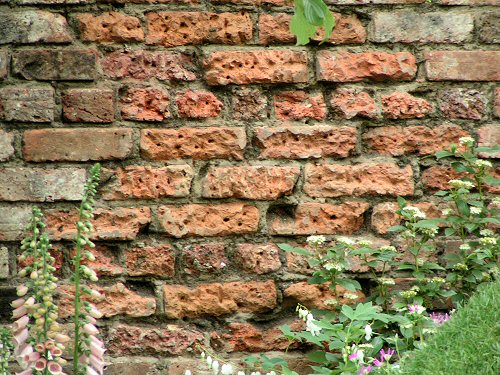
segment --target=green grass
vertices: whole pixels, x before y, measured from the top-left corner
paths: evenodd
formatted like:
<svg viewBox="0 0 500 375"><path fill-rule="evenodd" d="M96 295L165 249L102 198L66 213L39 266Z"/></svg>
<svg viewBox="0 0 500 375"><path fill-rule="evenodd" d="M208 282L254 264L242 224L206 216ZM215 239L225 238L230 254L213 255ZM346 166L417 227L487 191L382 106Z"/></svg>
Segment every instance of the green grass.
<svg viewBox="0 0 500 375"><path fill-rule="evenodd" d="M451 320L438 330L434 336L427 342L427 346L412 353L402 361L401 366L402 373L406 375L493 375L500 375L500 280L483 285L479 290L470 300L466 306L458 310Z"/></svg>

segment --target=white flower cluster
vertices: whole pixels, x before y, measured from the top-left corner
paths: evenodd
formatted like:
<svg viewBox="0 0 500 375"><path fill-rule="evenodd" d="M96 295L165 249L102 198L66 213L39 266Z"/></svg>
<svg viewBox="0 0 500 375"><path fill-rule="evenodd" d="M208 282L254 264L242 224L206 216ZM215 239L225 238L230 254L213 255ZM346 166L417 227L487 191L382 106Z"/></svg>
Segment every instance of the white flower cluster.
<svg viewBox="0 0 500 375"><path fill-rule="evenodd" d="M379 251L386 252L395 252L393 253L397 252L397 251L396 247L395 247L391 245L386 245L388 246L383 246L379 248Z"/></svg>
<svg viewBox="0 0 500 375"><path fill-rule="evenodd" d="M451 186L457 189L463 188L464 189L470 190L470 189L474 188L475 185L472 182L468 181L454 179L447 182L451 185Z"/></svg>
<svg viewBox="0 0 500 375"><path fill-rule="evenodd" d="M379 284L384 285L390 286L391 285L395 285L395 280L393 278L389 278L383 277L382 278L378 278L377 281Z"/></svg>
<svg viewBox="0 0 500 375"><path fill-rule="evenodd" d="M232 364L228 363L222 364L217 360L213 359L210 355L206 356L204 352L201 353L201 358L205 363L209 369L212 369L214 375L219 375L217 374L226 375L246 375L245 371L239 370L238 369L237 373ZM192 375L191 369L186 369L183 375ZM263 375L258 371L253 371L248 375ZM277 375L275 371L271 371L264 374L266 375Z"/></svg>
<svg viewBox="0 0 500 375"><path fill-rule="evenodd" d="M305 307L299 306L297 310L298 310L299 319L300 318L306 322L306 331L310 332L313 336L317 336L321 331L321 328L317 325L313 315L308 311Z"/></svg>
<svg viewBox="0 0 500 375"><path fill-rule="evenodd" d="M470 213L474 215L478 215L481 214L482 210L481 208L477 207L470 207Z"/></svg>
<svg viewBox="0 0 500 375"><path fill-rule="evenodd" d="M459 142L461 145L472 146L474 144L475 140L471 137L470 137L466 136L468 137L463 137L459 138Z"/></svg>
<svg viewBox="0 0 500 375"><path fill-rule="evenodd" d="M480 231L480 235L485 237L489 237L494 236L494 232L492 230L488 229L484 229Z"/></svg>
<svg viewBox="0 0 500 375"><path fill-rule="evenodd" d="M336 241L341 244L342 244L346 245L351 246L355 244L355 241L349 238L345 237L337 237Z"/></svg>
<svg viewBox="0 0 500 375"><path fill-rule="evenodd" d="M338 262L329 262L324 265L324 268L329 271L334 270L341 272L344 268L342 264Z"/></svg>
<svg viewBox="0 0 500 375"><path fill-rule="evenodd" d="M425 219L426 217L425 213L422 212L419 208L412 206L409 206L405 207L401 210L407 213L411 216L417 219Z"/></svg>
<svg viewBox="0 0 500 375"><path fill-rule="evenodd" d="M480 168L492 168L492 163L489 161L481 159L478 159L474 161L475 166L476 166Z"/></svg>
<svg viewBox="0 0 500 375"><path fill-rule="evenodd" d="M497 241L498 240L494 237L482 237L479 242L483 245L496 245Z"/></svg>
<svg viewBox="0 0 500 375"><path fill-rule="evenodd" d="M316 236L317 235L311 235L313 236L309 236L306 240L307 243L312 246L319 246L323 245L326 241L326 239L324 236L320 235Z"/></svg>

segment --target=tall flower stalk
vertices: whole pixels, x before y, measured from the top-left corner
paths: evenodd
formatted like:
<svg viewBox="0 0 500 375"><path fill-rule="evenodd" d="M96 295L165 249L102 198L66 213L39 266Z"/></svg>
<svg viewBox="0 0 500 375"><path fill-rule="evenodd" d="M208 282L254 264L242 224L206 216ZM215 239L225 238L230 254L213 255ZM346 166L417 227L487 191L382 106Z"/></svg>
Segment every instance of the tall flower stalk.
<svg viewBox="0 0 500 375"><path fill-rule="evenodd" d="M90 297L99 297L99 293L81 283L86 279L94 282L98 280L96 273L88 267L82 264L83 257L94 261L94 255L88 251L84 251L85 247L95 247L86 234L93 230L90 220L93 216L93 205L100 177L100 164L95 164L90 171L90 176L85 185L83 197L78 213L77 232L75 240L76 253L73 259L74 269L73 281L75 286L74 311L75 334L74 339L73 368L73 375L84 374L89 375L102 374L104 370L104 344L97 337L99 331L95 325L96 319L103 316L92 303L81 300L84 294Z"/></svg>
<svg viewBox="0 0 500 375"><path fill-rule="evenodd" d="M11 356L11 352L13 348L12 345L12 339L11 334L9 329L5 328L0 328L0 375L10 375L9 366L9 361Z"/></svg>

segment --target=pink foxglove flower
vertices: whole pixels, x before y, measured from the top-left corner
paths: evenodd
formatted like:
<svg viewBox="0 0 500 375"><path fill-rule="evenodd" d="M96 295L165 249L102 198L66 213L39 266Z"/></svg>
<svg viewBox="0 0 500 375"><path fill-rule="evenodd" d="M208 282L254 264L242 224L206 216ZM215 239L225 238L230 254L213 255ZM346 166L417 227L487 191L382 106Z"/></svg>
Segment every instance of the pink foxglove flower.
<svg viewBox="0 0 500 375"><path fill-rule="evenodd" d="M447 313L432 313L431 312L430 317L437 326L439 326L443 324L450 319L450 315Z"/></svg>
<svg viewBox="0 0 500 375"><path fill-rule="evenodd" d="M83 326L84 333L85 332L91 336L96 335L100 332L99 331L93 324L89 323L88 323Z"/></svg>
<svg viewBox="0 0 500 375"><path fill-rule="evenodd" d="M15 310L16 309L24 305L26 301L24 298L20 298L18 299L17 299L12 302L11 303L11 308L12 306Z"/></svg>
<svg viewBox="0 0 500 375"><path fill-rule="evenodd" d="M41 358L36 361L34 366L36 370L44 370L46 368L47 362L45 358Z"/></svg>
<svg viewBox="0 0 500 375"><path fill-rule="evenodd" d="M47 367L50 373L56 375L57 375L61 374L62 370L62 368L60 364L56 362L52 361L49 361L47 365Z"/></svg>
<svg viewBox="0 0 500 375"><path fill-rule="evenodd" d="M20 330L26 328L29 322L29 317L26 315L24 315L16 321L14 323L12 327L12 329L15 333L16 332Z"/></svg>
<svg viewBox="0 0 500 375"><path fill-rule="evenodd" d="M28 329L25 328L18 332L14 335L13 339L14 344L18 347L25 343L29 335Z"/></svg>

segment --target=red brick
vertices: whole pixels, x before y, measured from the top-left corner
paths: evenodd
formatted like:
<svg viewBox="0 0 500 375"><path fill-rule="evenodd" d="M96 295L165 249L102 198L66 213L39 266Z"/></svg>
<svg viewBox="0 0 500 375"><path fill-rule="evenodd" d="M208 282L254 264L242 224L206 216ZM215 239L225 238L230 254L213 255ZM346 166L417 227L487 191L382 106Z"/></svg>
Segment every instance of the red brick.
<svg viewBox="0 0 500 375"><path fill-rule="evenodd" d="M14 134L11 132L5 132L4 130L0 129L0 162L6 161L8 160L14 155L15 151L13 144L14 140Z"/></svg>
<svg viewBox="0 0 500 375"><path fill-rule="evenodd" d="M281 263L279 253L279 248L273 244L256 244L247 243L243 244L238 244L235 256L235 261L239 268L251 273L260 274L265 274L279 270L281 267Z"/></svg>
<svg viewBox="0 0 500 375"><path fill-rule="evenodd" d="M424 56L426 61L425 63L428 80L433 81L441 81L445 80L454 81L500 81L500 51L477 51L432 51L426 52Z"/></svg>
<svg viewBox="0 0 500 375"><path fill-rule="evenodd" d="M132 318L145 317L153 315L156 310L156 300L152 297L145 297L129 289L123 284L119 282L118 283L104 287L93 285L92 288L100 292L103 298L99 300L92 300L104 317L125 316ZM70 316L73 310L74 286L70 285L61 285L58 287L59 297L59 317L66 318ZM83 298L86 300L89 298Z"/></svg>
<svg viewBox="0 0 500 375"><path fill-rule="evenodd" d="M423 126L412 126L404 127L396 126L372 128L363 135L363 140L369 149L374 152L387 155L398 156L416 152L421 155L429 155L449 147L452 144L457 144L460 137L468 136L468 133L458 126L454 125L442 125L435 128L431 128Z"/></svg>
<svg viewBox="0 0 500 375"><path fill-rule="evenodd" d="M201 273L216 273L224 269L229 263L225 253L225 243L207 243L205 244L193 244L185 246L182 250L184 266L184 272L190 275L198 275Z"/></svg>
<svg viewBox="0 0 500 375"><path fill-rule="evenodd" d="M6 51L0 51L0 80L7 78L9 70L9 66L10 56L8 52Z"/></svg>
<svg viewBox="0 0 500 375"><path fill-rule="evenodd" d="M62 249L58 246L56 246L49 250L49 254L54 258L52 265L55 269L55 275L59 277L61 276L63 264L64 264L63 253ZM25 267L33 264L33 256L29 256L22 261L17 260L17 265L19 270ZM0 255L0 264L2 259Z"/></svg>
<svg viewBox="0 0 500 375"><path fill-rule="evenodd" d="M286 261L288 273L289 272L307 275L312 275L315 270L309 265L308 261L306 256L300 254L288 252L286 254ZM298 245L301 246L305 248L307 245Z"/></svg>
<svg viewBox="0 0 500 375"><path fill-rule="evenodd" d="M306 118L310 118L318 120L325 119L327 112L326 107L322 93L318 93L310 94L303 91L288 91L286 92L282 92L274 96L274 105L276 117L281 120L301 120Z"/></svg>
<svg viewBox="0 0 500 375"><path fill-rule="evenodd" d="M254 50L250 51L218 51L210 53L204 60L205 78L208 84L213 85L242 84L271 83L303 83L307 82L307 55L305 51L295 50Z"/></svg>
<svg viewBox="0 0 500 375"><path fill-rule="evenodd" d="M355 150L357 134L356 128L352 127L312 126L300 126L296 127L289 127L273 128L263 127L255 128L255 138L257 146L261 149L260 158L283 159L294 159L317 158L333 156L338 157L347 157Z"/></svg>
<svg viewBox="0 0 500 375"><path fill-rule="evenodd" d="M296 301L310 309L314 308L328 310L334 310L343 305L348 304L353 304L362 301L365 297L362 291L352 292L347 290L338 285L336 287L336 295L330 288L328 284L313 285L306 282L298 282L300 283L293 284L284 290L284 297ZM347 293L350 294L355 294L358 296L358 300L352 300L343 296ZM335 301L338 303L328 303Z"/></svg>
<svg viewBox="0 0 500 375"><path fill-rule="evenodd" d="M485 147L491 147L500 145L500 128L499 124L492 124L483 126L477 130L478 134L478 146ZM495 158L500 158L500 151L493 153L481 153L478 155L482 157Z"/></svg>
<svg viewBox="0 0 500 375"><path fill-rule="evenodd" d="M62 200L81 200L83 188L86 178L86 171L82 168L62 168L56 169L24 168L0 168L0 201L19 201L42 202L50 202Z"/></svg>
<svg viewBox="0 0 500 375"><path fill-rule="evenodd" d="M141 152L145 158L155 160L166 160L188 158L203 160L222 158L242 159L245 146L246 146L246 134L244 128L211 128L180 128L179 130L171 129L147 129L141 131Z"/></svg>
<svg viewBox="0 0 500 375"><path fill-rule="evenodd" d="M151 354L156 355L160 354L177 355L191 351L196 345L200 345L203 341L203 337L202 333L192 328L183 326L168 324L170 325L140 326L135 326L120 323L110 329L109 336L109 344L107 347L112 354L121 355L142 355Z"/></svg>
<svg viewBox="0 0 500 375"><path fill-rule="evenodd" d="M309 203L302 203L297 206L294 213L294 217L288 217L281 215L268 219L271 234L280 235L300 235L323 234L351 234L358 230L362 227L364 220L363 216L365 212L369 207L369 203L358 201L351 201L339 204Z"/></svg>
<svg viewBox="0 0 500 375"><path fill-rule="evenodd" d="M241 87L233 90L233 94L231 102L231 114L234 119L239 120L244 120L263 119L267 118L267 107L268 101L266 96L258 89L246 87Z"/></svg>
<svg viewBox="0 0 500 375"><path fill-rule="evenodd" d="M489 5L498 6L498 0L437 0L438 5L439 4L446 5L469 5L473 6L480 5Z"/></svg>
<svg viewBox="0 0 500 375"><path fill-rule="evenodd" d="M124 159L131 155L133 145L132 136L132 129L114 128L107 129L85 128L78 129L41 129L25 131L23 139L24 143L23 154L25 160L34 162L49 161L78 161Z"/></svg>
<svg viewBox="0 0 500 375"><path fill-rule="evenodd" d="M283 351L297 348L299 342L290 343L283 335L281 331L278 327L266 328L260 328L254 325L247 323L234 322L229 324L227 328L230 331L221 335L224 345L224 350L228 352L250 352ZM292 330L302 330L305 328L303 321L294 321L291 325Z"/></svg>
<svg viewBox="0 0 500 375"><path fill-rule="evenodd" d="M160 88L146 87L148 88L128 88L121 100L121 110L122 118L126 120L141 121L162 121L171 116L169 109L170 101L170 97L169 92Z"/></svg>
<svg viewBox="0 0 500 375"><path fill-rule="evenodd" d="M293 2L290 0L211 0L212 3L221 4L229 4L244 5L267 6L265 5L272 6L285 6L289 7L293 6Z"/></svg>
<svg viewBox="0 0 500 375"><path fill-rule="evenodd" d="M191 56L177 52L165 51L156 51L134 50L127 51L123 50L107 53L101 63L104 74L111 78L129 78L136 79L141 81L153 78L163 81L192 81L196 79L195 66Z"/></svg>
<svg viewBox="0 0 500 375"><path fill-rule="evenodd" d="M167 244L156 246L135 247L126 251L126 261L127 271L129 276L143 276L166 277L173 277L175 273L175 257L172 250L172 246Z"/></svg>
<svg viewBox="0 0 500 375"><path fill-rule="evenodd" d="M285 195L291 195L296 182L300 173L299 167L248 166L238 166L234 167L212 167L208 170L207 174L202 183L203 187L202 193L203 197L210 198L228 198L232 197L237 198L263 200L274 200Z"/></svg>
<svg viewBox="0 0 500 375"><path fill-rule="evenodd" d="M452 167L438 166L433 166L428 168L423 172L421 177L422 183L427 189L434 190L446 190L450 188L448 181L461 178L463 174L456 172Z"/></svg>
<svg viewBox="0 0 500 375"><path fill-rule="evenodd" d="M399 208L398 204L394 202L384 202L386 203L381 203L374 206L371 219L371 225L376 232L380 234L387 234L390 227L400 224L403 218L395 213ZM419 202L417 203L410 203L407 205L415 206L424 212L429 219L434 218L440 218L441 216L441 206L432 202Z"/></svg>
<svg viewBox="0 0 500 375"><path fill-rule="evenodd" d="M80 32L80 37L83 41L94 42L131 42L144 40L144 32L138 18L117 12L106 12L97 16L87 13L77 15L78 24Z"/></svg>
<svg viewBox="0 0 500 375"><path fill-rule="evenodd" d="M480 120L486 113L487 100L483 92L475 90L462 89L450 89L442 91L439 96L439 106L442 113L446 118Z"/></svg>
<svg viewBox="0 0 500 375"><path fill-rule="evenodd" d="M66 5L87 4L95 3L97 1L95 0L18 0L18 4L22 5L31 4L40 4L47 5L45 4L51 5L62 4Z"/></svg>
<svg viewBox="0 0 500 375"><path fill-rule="evenodd" d="M368 195L411 195L414 193L413 174L412 168L408 165L402 168L392 163L365 163L354 165L341 165L337 164L327 165L314 165L308 164L305 168L305 177L304 192L310 196L315 197L363 196Z"/></svg>
<svg viewBox="0 0 500 375"><path fill-rule="evenodd" d="M158 45L169 47L185 45L208 43L219 44L244 44L252 39L253 24L250 16L247 12L231 13L185 12L159 12L159 13L146 13L148 31L147 44Z"/></svg>
<svg viewBox="0 0 500 375"><path fill-rule="evenodd" d="M62 94L63 110L63 115L66 120L72 122L110 123L114 121L115 108L114 97L114 91L111 89L71 89L66 91Z"/></svg>
<svg viewBox="0 0 500 375"><path fill-rule="evenodd" d="M290 25L291 15L284 13L279 13L274 15L268 14L261 14L259 18L259 43L265 45L281 43L296 43L296 37L290 31ZM328 40L328 43L337 44L361 44L365 42L367 33L361 22L355 15L343 16L338 13L332 13L335 20L335 27ZM324 37L324 32L318 32L312 39L316 41L322 41Z"/></svg>
<svg viewBox="0 0 500 375"><path fill-rule="evenodd" d="M274 281L270 280L266 281L235 282L225 283L202 284L194 288L190 288L182 285L164 285L163 290L165 305L165 313L168 318L179 318L188 317L193 318L205 316L220 316L237 313L261 313L269 311L276 307L277 303L277 290Z"/></svg>
<svg viewBox="0 0 500 375"><path fill-rule="evenodd" d="M118 257L118 251L116 248L105 246L100 245L96 245L96 248L86 249L94 255L95 260L91 261L84 257L81 262L82 264L86 265L92 269L96 272L98 276L115 276L123 274L123 268L120 264ZM71 256L74 257L76 251L72 250Z"/></svg>
<svg viewBox="0 0 500 375"><path fill-rule="evenodd" d="M337 52L322 50L317 53L316 74L319 81L342 82L358 82L367 79L375 81L408 81L414 78L417 71L417 65L415 57L410 52L399 52L395 53L377 52L351 53L343 51Z"/></svg>
<svg viewBox="0 0 500 375"><path fill-rule="evenodd" d="M415 97L405 92L395 92L389 95L382 96L382 110L385 117L391 119L399 119L422 118L433 111L433 107L429 102L424 99Z"/></svg>
<svg viewBox="0 0 500 375"><path fill-rule="evenodd" d="M43 86L41 87L4 87L0 89L0 119L4 121L31 122L49 122L53 121L54 117L55 102L54 97L54 89L49 86Z"/></svg>
<svg viewBox="0 0 500 375"><path fill-rule="evenodd" d="M494 97L494 103L493 112L494 116L500 118L500 87L496 87L498 88L495 88Z"/></svg>
<svg viewBox="0 0 500 375"><path fill-rule="evenodd" d="M0 44L7 44L12 43L16 44L37 43L65 43L73 41L65 17L59 14L38 10L24 10L10 11L4 8L0 14Z"/></svg>
<svg viewBox="0 0 500 375"><path fill-rule="evenodd" d="M27 50L23 50L13 53L12 62L12 67L13 73L27 80L42 80L47 81L56 80L60 81L69 80L74 81L76 80L81 81L94 80L97 75L97 50L91 50L65 49L63 50L39 49L31 49Z"/></svg>
<svg viewBox="0 0 500 375"><path fill-rule="evenodd" d="M329 4L350 5L369 5L396 4L422 4L427 0L329 0L328 2Z"/></svg>
<svg viewBox="0 0 500 375"><path fill-rule="evenodd" d="M188 90L187 92L177 95L176 100L179 116L185 118L190 118L201 119L213 117L217 117L222 109L223 105L221 101L212 93L199 91L195 92Z"/></svg>
<svg viewBox="0 0 500 375"><path fill-rule="evenodd" d="M139 199L154 199L168 197L187 197L190 193L191 182L194 176L194 172L191 166L187 165L172 165L167 167L156 168L145 166L129 166L117 169L114 174L114 178L110 184L104 188L102 195L105 200L121 200L134 198Z"/></svg>
<svg viewBox="0 0 500 375"><path fill-rule="evenodd" d="M151 212L149 207L135 208L119 208L105 209L99 208L94 211L94 218L91 220L94 230L86 235L92 240L132 240L136 238L140 230L150 223L151 219ZM46 222L49 233L54 240L68 240L73 239L76 235L76 223L78 220L78 212L74 210L67 212L53 209L46 211Z"/></svg>
<svg viewBox="0 0 500 375"><path fill-rule="evenodd" d="M357 89L343 88L339 88L333 92L330 103L334 112L339 116L346 119L350 119L357 116L373 119L377 118L379 114L379 111L376 103L372 96L368 93Z"/></svg>
<svg viewBox="0 0 500 375"><path fill-rule="evenodd" d="M257 231L259 222L259 209L253 206L236 203L226 203L228 204L212 205L190 204L178 207L170 205L160 206L158 209L158 218L160 222L161 230L171 236L179 238L190 236L222 236L249 233L253 233Z"/></svg>

